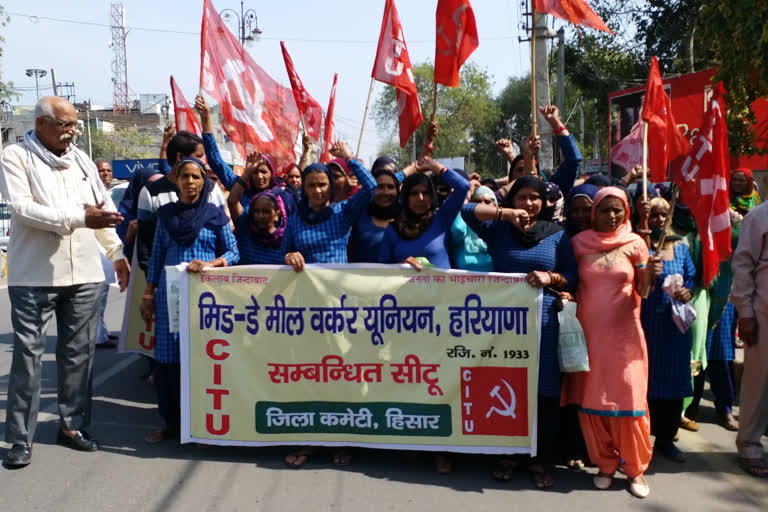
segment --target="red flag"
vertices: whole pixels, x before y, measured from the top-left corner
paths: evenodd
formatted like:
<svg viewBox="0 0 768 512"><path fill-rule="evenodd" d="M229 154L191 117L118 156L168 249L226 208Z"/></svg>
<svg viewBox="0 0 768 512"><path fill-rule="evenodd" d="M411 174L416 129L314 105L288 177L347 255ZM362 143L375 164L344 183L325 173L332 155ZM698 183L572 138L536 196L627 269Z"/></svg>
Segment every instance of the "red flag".
<svg viewBox="0 0 768 512"><path fill-rule="evenodd" d="M170 76L170 83L174 108L174 114L176 129L177 132L184 130L202 137L202 131L195 112L188 103L175 81L174 77Z"/></svg>
<svg viewBox="0 0 768 512"><path fill-rule="evenodd" d="M338 74L335 73L329 103L325 119L323 143L323 152L321 158L321 162L326 163L331 160L331 156L329 153L330 148L333 143L335 136L335 124L333 120L335 105L335 98Z"/></svg>
<svg viewBox="0 0 768 512"><path fill-rule="evenodd" d="M632 128L629 134L612 147L611 152L611 161L629 171L636 165L642 164L642 127L639 120Z"/></svg>
<svg viewBox="0 0 768 512"><path fill-rule="evenodd" d="M648 123L648 143L650 176L651 181L659 183L666 180L668 164L677 157L685 155L689 149L689 144L678 128L672 112L670 100L664 89L657 58L653 56L650 70L646 92L643 104L641 118Z"/></svg>
<svg viewBox="0 0 768 512"><path fill-rule="evenodd" d="M605 23L591 8L584 0L534 0L534 8L536 12L550 14L570 22L576 25L580 25L599 30L613 33Z"/></svg>
<svg viewBox="0 0 768 512"><path fill-rule="evenodd" d="M259 151L270 156L278 169L296 161L294 145L298 137L299 115L290 90L276 82L261 68L257 65L224 23L210 0L205 0L201 36L202 47L201 64L201 88L221 104L224 130L235 145L243 158L253 151Z"/></svg>
<svg viewBox="0 0 768 512"><path fill-rule="evenodd" d="M322 120L322 109L318 102L311 97L304 87L296 71L292 61L285 46L284 42L280 41L286 68L293 91L294 98L307 134L319 142Z"/></svg>
<svg viewBox="0 0 768 512"><path fill-rule="evenodd" d="M690 151L679 172L674 174L674 179L681 191L683 201L690 209L695 219L701 240L703 265L702 272L702 282L708 286L717 275L720 262L729 258L731 254L730 203L728 191L728 180L729 176L727 128L724 116L726 109L723 97L725 91L721 81L715 88L700 130L693 139Z"/></svg>
<svg viewBox="0 0 768 512"><path fill-rule="evenodd" d="M436 12L436 40L434 82L457 88L459 84L459 69L475 49L479 46L478 37L474 14L469 0L439 0Z"/></svg>
<svg viewBox="0 0 768 512"><path fill-rule="evenodd" d="M372 73L373 78L397 88L397 98L399 118L399 126L400 146L404 147L411 136L424 120L418 100L418 94L412 68L398 15L393 0L386 0L381 32L375 61Z"/></svg>

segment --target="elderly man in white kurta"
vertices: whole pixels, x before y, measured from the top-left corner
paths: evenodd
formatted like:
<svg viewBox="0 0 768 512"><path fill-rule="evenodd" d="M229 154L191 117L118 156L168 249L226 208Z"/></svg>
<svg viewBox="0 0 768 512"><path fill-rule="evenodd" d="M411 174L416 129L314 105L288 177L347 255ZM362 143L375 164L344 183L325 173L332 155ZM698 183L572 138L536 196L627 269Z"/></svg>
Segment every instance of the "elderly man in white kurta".
<svg viewBox="0 0 768 512"><path fill-rule="evenodd" d="M740 426L736 441L740 466L751 475L763 478L768 477L768 466L763 459L764 453L761 437L768 427L768 203L763 203L750 211L745 217L741 228L738 246L732 257L733 281L731 300L738 312L739 337L745 342L744 365L740 396Z"/></svg>
<svg viewBox="0 0 768 512"><path fill-rule="evenodd" d="M60 426L57 436L57 443L82 451L95 451L100 447L85 431L91 420L92 368L100 298L105 277L100 260L98 245L103 246L112 262L123 290L127 282L129 267L122 253L122 245L113 228L121 221L92 161L72 143L77 127L77 113L73 105L63 98L45 97L38 102L35 111L35 129L26 133L23 142L6 147L0 155L0 193L5 197L11 211L11 231L8 252L8 288L14 337L13 356L8 387L5 439L12 446L4 462L8 466L24 466L30 463L40 401L41 362L49 323L55 313L57 326L56 354L58 403Z"/></svg>

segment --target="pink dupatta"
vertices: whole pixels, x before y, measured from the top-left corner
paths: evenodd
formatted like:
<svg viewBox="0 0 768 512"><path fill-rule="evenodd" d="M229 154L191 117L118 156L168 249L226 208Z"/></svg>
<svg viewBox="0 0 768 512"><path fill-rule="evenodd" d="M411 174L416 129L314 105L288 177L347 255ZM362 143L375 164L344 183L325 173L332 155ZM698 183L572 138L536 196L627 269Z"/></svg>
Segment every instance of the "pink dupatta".
<svg viewBox="0 0 768 512"><path fill-rule="evenodd" d="M625 213L625 221L619 228L611 232L598 232L593 229L586 230L573 237L572 243L577 260L586 255L611 250L637 240L642 242L642 238L633 232L630 220L630 210L626 193L622 189L615 187L604 187L595 196L591 215L593 223L598 206L601 201L609 197L614 197L620 199L624 207Z"/></svg>

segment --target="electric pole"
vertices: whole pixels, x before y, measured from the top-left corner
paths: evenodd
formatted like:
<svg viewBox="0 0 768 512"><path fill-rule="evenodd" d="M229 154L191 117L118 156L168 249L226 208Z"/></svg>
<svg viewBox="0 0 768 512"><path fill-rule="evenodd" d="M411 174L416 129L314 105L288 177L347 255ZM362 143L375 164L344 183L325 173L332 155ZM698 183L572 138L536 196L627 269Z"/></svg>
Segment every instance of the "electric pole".
<svg viewBox="0 0 768 512"><path fill-rule="evenodd" d="M558 45L558 72L557 95L557 105L562 115L565 115L565 32L563 26L557 31Z"/></svg>

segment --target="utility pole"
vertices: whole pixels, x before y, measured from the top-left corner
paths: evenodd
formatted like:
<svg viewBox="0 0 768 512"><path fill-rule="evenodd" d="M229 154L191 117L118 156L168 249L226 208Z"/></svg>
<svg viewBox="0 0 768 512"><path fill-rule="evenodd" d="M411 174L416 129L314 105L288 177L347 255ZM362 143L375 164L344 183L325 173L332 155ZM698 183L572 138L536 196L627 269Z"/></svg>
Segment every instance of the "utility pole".
<svg viewBox="0 0 768 512"><path fill-rule="evenodd" d="M558 45L558 71L557 94L557 105L561 113L565 113L565 32L563 26L557 31Z"/></svg>
<svg viewBox="0 0 768 512"><path fill-rule="evenodd" d="M54 96L58 96L58 89L56 79L55 72L53 68L51 68L50 71L52 81L53 93Z"/></svg>
<svg viewBox="0 0 768 512"><path fill-rule="evenodd" d="M91 133L90 118L91 100L89 99L86 105L86 127L88 138L88 150L89 156L92 160L92 152Z"/></svg>
<svg viewBox="0 0 768 512"><path fill-rule="evenodd" d="M593 159L599 159L599 133L598 120L597 103L597 99L593 99L593 125L594 129L593 150Z"/></svg>
<svg viewBox="0 0 768 512"><path fill-rule="evenodd" d="M579 99L580 118L579 123L580 142L583 148L585 137L585 121L584 108L583 97Z"/></svg>
<svg viewBox="0 0 768 512"><path fill-rule="evenodd" d="M547 26L549 15L536 13L536 26L532 32L536 36L535 70L536 88L536 107L551 104L547 39L554 38L554 34ZM548 173L554 168L553 155L553 137L550 133L541 137L541 149L538 154L537 158L541 170ZM550 132L549 125L537 108L533 115L538 116L538 126L545 132Z"/></svg>

